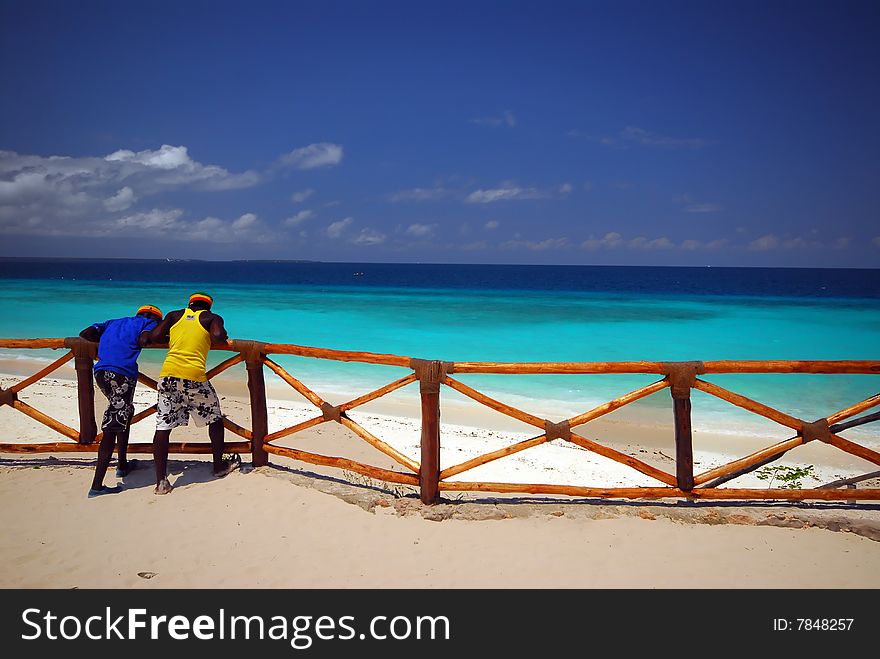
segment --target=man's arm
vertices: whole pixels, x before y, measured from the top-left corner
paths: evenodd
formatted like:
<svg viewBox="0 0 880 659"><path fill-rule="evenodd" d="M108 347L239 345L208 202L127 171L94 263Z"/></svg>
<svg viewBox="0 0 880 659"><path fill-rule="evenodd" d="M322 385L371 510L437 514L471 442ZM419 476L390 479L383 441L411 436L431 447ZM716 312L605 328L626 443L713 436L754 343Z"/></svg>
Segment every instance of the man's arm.
<svg viewBox="0 0 880 659"><path fill-rule="evenodd" d="M91 325L80 332L79 336L84 339L93 342L99 342L101 334L103 333L107 323L105 322Z"/></svg>
<svg viewBox="0 0 880 659"><path fill-rule="evenodd" d="M158 323L148 334L145 343L167 343L169 339L169 331L172 325L180 319L182 310L177 310L168 313L163 320ZM139 338L139 346L140 344L140 336ZM146 333L145 331L141 336Z"/></svg>
<svg viewBox="0 0 880 659"><path fill-rule="evenodd" d="M144 326L144 328L138 336L137 341L138 347L142 348L146 346L150 341L151 331L157 327L158 323L157 321L148 321Z"/></svg>
<svg viewBox="0 0 880 659"><path fill-rule="evenodd" d="M213 314L210 331L212 342L212 344L221 344L227 342L228 336L222 317L216 314Z"/></svg>

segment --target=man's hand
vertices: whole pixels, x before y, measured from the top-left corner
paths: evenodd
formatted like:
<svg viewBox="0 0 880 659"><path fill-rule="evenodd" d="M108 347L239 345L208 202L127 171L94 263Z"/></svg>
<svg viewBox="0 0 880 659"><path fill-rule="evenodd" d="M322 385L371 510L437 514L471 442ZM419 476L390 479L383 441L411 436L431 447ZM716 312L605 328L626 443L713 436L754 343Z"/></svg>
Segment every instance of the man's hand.
<svg viewBox="0 0 880 659"><path fill-rule="evenodd" d="M99 342L100 338L100 333L95 326L89 326L81 331L79 334L80 337L86 340L93 342Z"/></svg>
<svg viewBox="0 0 880 659"><path fill-rule="evenodd" d="M171 327L182 316L182 310L177 310L168 313L163 320L158 323L148 334L146 341L148 343L167 343L169 340L169 331Z"/></svg>

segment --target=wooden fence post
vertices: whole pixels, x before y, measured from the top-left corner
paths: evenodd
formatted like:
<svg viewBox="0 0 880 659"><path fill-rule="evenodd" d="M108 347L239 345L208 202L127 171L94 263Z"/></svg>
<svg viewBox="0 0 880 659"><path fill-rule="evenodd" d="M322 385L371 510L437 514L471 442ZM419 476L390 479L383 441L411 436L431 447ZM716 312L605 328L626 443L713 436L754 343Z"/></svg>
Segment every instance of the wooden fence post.
<svg viewBox="0 0 880 659"><path fill-rule="evenodd" d="M694 486L693 464L692 409L690 393L698 373L705 372L702 362L667 363L667 371L673 403L676 453L676 478L678 488L684 491L691 491Z"/></svg>
<svg viewBox="0 0 880 659"><path fill-rule="evenodd" d="M97 354L97 344L86 340L80 337L69 337L64 340L65 347L71 348L74 354L75 367L77 379L77 388L79 423L79 432L78 443L88 445L93 443L97 435L97 425L95 419L95 404L93 370L94 360Z"/></svg>
<svg viewBox="0 0 880 659"><path fill-rule="evenodd" d="M443 367L442 362L413 359L413 367L420 380L420 390L422 421L421 436L421 459L419 475L421 501L426 504L435 504L439 502L440 446L440 384Z"/></svg>
<svg viewBox="0 0 880 659"><path fill-rule="evenodd" d="M263 370L262 353L265 343L253 341L234 340L233 345L242 355L245 359L248 379L248 385L251 413L252 436L251 440L252 460L253 468L267 465L269 461L264 446L264 440L268 433L268 416L264 374Z"/></svg>

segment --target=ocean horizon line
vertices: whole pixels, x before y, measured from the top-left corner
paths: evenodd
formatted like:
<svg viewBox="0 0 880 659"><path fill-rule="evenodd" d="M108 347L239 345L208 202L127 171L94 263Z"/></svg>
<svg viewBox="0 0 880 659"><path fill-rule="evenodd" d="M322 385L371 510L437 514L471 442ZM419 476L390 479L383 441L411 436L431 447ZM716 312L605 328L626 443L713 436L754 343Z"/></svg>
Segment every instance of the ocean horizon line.
<svg viewBox="0 0 880 659"><path fill-rule="evenodd" d="M441 266L481 267L552 268L576 268L677 269L700 270L706 269L729 270L811 270L878 271L880 267L842 266L777 266L755 265L717 265L713 264L695 265L663 264L601 264L567 263L463 262L433 261L347 261L300 259L212 259L157 257L84 257L62 256L10 256L0 255L0 262L68 262L91 263L206 263L227 264L232 263L362 265Z"/></svg>

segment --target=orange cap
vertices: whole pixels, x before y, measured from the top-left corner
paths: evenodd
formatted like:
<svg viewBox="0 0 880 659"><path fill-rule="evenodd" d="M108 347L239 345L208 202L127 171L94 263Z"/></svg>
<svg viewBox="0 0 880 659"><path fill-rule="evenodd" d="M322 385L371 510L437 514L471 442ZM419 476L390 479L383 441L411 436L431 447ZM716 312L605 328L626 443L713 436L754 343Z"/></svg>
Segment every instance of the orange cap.
<svg viewBox="0 0 880 659"><path fill-rule="evenodd" d="M161 310L157 307L153 305L143 305L137 309L137 314L144 313L149 313L158 317L159 320L161 320L163 316Z"/></svg>
<svg viewBox="0 0 880 659"><path fill-rule="evenodd" d="M213 303L213 298L206 293L200 292L190 295L189 302L191 303L195 301L201 301L206 302L210 307Z"/></svg>

